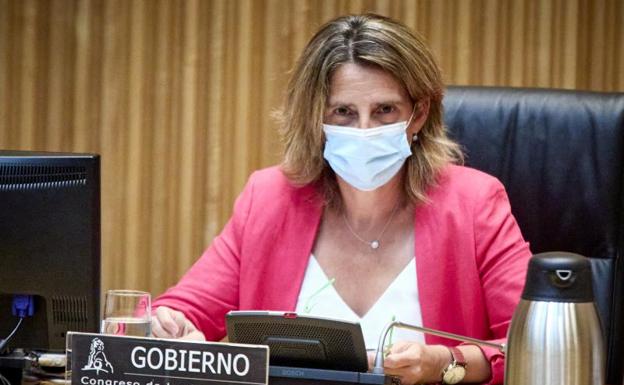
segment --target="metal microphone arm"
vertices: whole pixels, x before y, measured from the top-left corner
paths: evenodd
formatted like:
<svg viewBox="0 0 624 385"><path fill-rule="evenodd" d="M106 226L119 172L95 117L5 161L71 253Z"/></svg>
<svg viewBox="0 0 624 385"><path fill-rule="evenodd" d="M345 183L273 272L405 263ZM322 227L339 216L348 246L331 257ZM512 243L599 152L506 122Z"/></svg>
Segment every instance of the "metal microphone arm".
<svg viewBox="0 0 624 385"><path fill-rule="evenodd" d="M391 321L385 328L382 334L381 334L375 357L374 366L371 373L380 374L384 374L384 361L383 348L388 332L394 327L418 331L428 334L464 342L472 343L483 346L492 347L498 349L504 353L506 345L504 344L498 344L474 338L423 327L404 323L399 321Z"/></svg>

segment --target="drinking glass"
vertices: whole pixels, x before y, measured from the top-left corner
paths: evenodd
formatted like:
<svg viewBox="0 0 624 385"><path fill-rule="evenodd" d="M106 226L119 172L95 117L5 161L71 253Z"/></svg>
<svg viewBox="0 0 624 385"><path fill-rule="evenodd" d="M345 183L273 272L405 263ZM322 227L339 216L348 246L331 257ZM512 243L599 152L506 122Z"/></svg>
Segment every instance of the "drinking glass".
<svg viewBox="0 0 624 385"><path fill-rule="evenodd" d="M141 291L131 290L109 290L106 294L104 308L104 313L101 328L101 333L118 335L147 337L151 336L151 297L149 293Z"/></svg>

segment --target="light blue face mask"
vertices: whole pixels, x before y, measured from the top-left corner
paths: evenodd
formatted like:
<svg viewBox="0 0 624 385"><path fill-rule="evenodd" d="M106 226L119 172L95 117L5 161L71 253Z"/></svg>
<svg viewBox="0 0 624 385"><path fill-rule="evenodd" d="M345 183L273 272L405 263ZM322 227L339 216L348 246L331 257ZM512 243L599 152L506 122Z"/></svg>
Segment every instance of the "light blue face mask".
<svg viewBox="0 0 624 385"><path fill-rule="evenodd" d="M326 139L324 157L329 163L335 173L355 188L364 191L372 191L387 183L390 179L396 175L408 157L412 154L408 142L406 130L408 125L408 121L404 121L369 129L363 129L322 124Z"/></svg>

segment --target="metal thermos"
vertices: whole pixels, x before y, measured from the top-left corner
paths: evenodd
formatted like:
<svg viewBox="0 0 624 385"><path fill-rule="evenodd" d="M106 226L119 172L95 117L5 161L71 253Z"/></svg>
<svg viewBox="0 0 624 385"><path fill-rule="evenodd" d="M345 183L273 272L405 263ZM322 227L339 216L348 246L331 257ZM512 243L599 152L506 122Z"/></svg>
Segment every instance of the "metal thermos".
<svg viewBox="0 0 624 385"><path fill-rule="evenodd" d="M605 352L602 331L594 302L590 263L588 259L577 254L561 252L536 254L530 261L522 298L513 316L508 336L505 377L505 385L605 385Z"/></svg>

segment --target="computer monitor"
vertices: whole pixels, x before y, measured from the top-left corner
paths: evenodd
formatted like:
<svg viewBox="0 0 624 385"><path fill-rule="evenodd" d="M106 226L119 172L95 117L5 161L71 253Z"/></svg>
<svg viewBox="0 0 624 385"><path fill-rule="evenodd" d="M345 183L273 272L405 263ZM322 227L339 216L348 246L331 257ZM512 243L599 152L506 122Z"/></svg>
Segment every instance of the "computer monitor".
<svg viewBox="0 0 624 385"><path fill-rule="evenodd" d="M8 343L4 353L14 348L30 351L42 350L51 352L64 350L66 331L81 331L94 332L98 331L100 287L100 164L98 154L85 154L7 151L0 151L0 338L6 338L16 325L18 318L12 315L12 303L14 295L25 294L34 296L34 313L32 317L26 317L18 330Z"/></svg>

